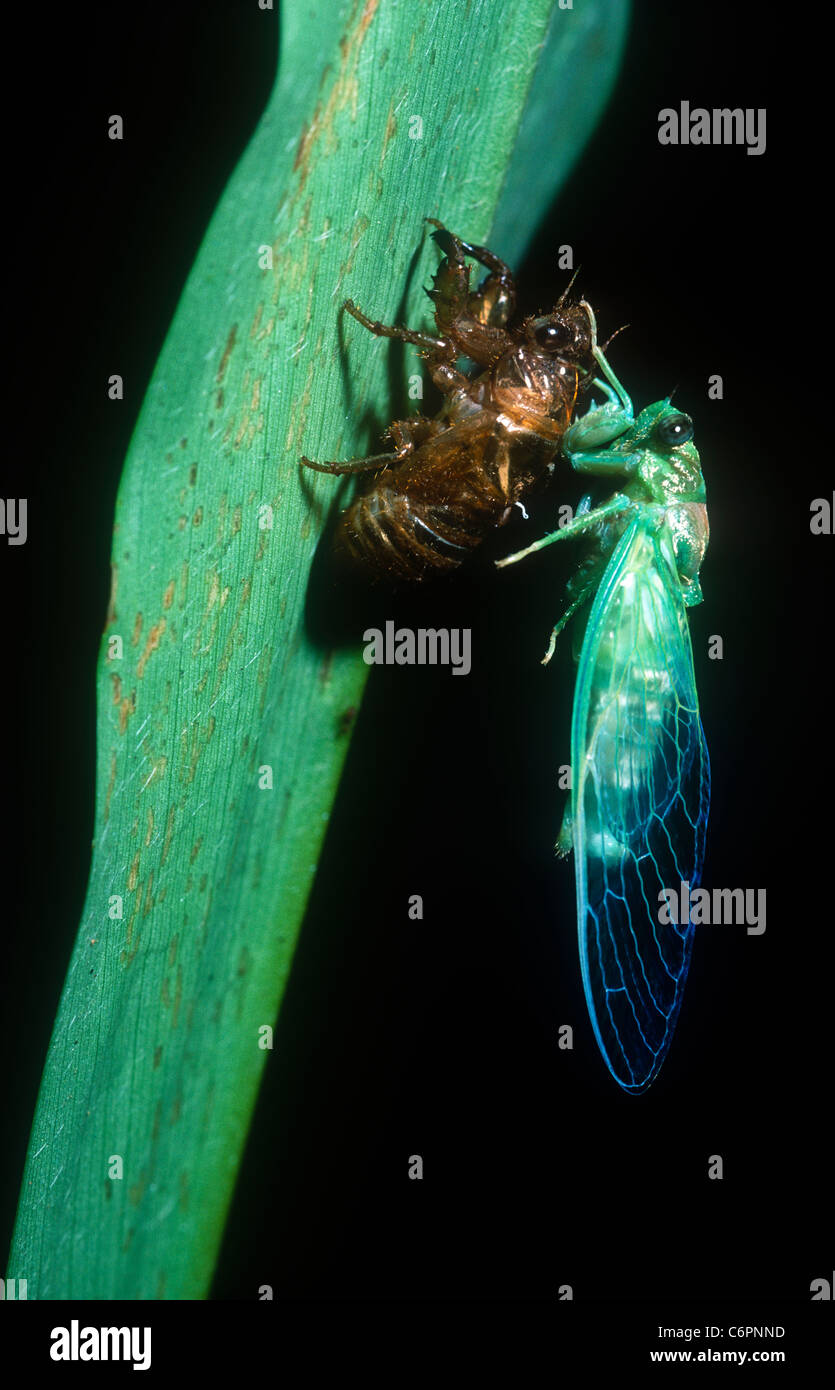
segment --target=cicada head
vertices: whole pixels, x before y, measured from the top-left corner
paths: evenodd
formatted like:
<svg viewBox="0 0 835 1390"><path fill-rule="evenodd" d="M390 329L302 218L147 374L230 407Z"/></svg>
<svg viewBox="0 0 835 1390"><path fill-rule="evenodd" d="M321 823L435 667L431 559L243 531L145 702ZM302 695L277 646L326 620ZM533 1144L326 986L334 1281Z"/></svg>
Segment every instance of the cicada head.
<svg viewBox="0 0 835 1390"><path fill-rule="evenodd" d="M527 318L522 324L517 345L504 355L494 370L492 393L494 400L518 428L528 430L557 443L569 426L579 390L594 366L592 353L593 333L586 307L581 304L564 305L561 301L550 315Z"/></svg>
<svg viewBox="0 0 835 1390"><path fill-rule="evenodd" d="M647 500L664 505L679 501L705 503L705 488L699 455L693 440L694 425L690 416L674 407L668 398L643 409L633 423L610 447L613 454L629 455L628 474L641 480L646 488Z"/></svg>
<svg viewBox="0 0 835 1390"><path fill-rule="evenodd" d="M547 357L558 357L579 365L589 371L593 370L594 362L591 353L593 342L593 330L586 307L583 303L565 305L561 299L551 314L525 319L522 329L530 348L537 350Z"/></svg>

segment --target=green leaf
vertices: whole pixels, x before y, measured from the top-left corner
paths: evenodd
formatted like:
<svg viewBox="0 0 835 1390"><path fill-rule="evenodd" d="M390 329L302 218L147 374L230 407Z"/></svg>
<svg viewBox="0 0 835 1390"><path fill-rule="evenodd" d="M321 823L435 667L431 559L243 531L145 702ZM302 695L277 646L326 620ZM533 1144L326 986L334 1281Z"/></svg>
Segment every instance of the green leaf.
<svg viewBox="0 0 835 1390"><path fill-rule="evenodd" d="M579 3L576 10L553 9L543 49L531 84L514 150L491 229L491 242L501 249L502 258L515 267L522 260L539 221L567 179L608 102L620 65L627 33L629 13L629 0L612 0L602 4ZM533 209L534 217L526 215L526 209Z"/></svg>
<svg viewBox="0 0 835 1390"><path fill-rule="evenodd" d="M423 217L437 216L469 238L485 239L513 152L524 102L548 25L576 25L577 17L546 0L517 0L511 12L489 0L439 6L434 0L361 0L341 6L284 6L281 62L272 98L207 232L154 374L129 451L118 496L113 545L113 594L99 661L95 839L87 898L52 1038L34 1122L8 1274L27 1279L30 1298L189 1298L206 1294L265 1058L261 1032L275 1022L346 749L345 713L359 703L366 674L359 650L326 650L306 630L304 604L313 550L335 492L333 479L300 475L298 457L345 458L375 444L361 422L370 409L385 419L387 350L350 321L344 336L354 386L348 394L338 308L348 294L384 321L399 313L415 323L427 317L423 290L438 257L423 237ZM574 151L514 211L516 245L529 236ZM601 42L620 0L591 4ZM406 372L419 369L409 348Z"/></svg>

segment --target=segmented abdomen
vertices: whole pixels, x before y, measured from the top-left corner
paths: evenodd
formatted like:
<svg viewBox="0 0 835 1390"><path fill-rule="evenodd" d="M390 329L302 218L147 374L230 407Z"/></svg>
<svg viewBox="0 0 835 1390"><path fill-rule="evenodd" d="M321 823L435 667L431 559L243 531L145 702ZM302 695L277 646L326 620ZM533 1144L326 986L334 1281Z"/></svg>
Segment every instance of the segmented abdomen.
<svg viewBox="0 0 835 1390"><path fill-rule="evenodd" d="M484 412L449 428L402 463L384 470L369 491L357 499L340 518L335 539L337 553L394 579L413 582L456 569L493 529L505 520L510 507L542 476L559 443L524 432L499 431L494 420Z"/></svg>
<svg viewBox="0 0 835 1390"><path fill-rule="evenodd" d="M340 518L335 540L337 550L355 562L387 573L393 578L412 582L457 568L482 541L487 531L500 521L506 503L497 495L494 507L451 507L415 497L402 491L393 480L382 482L355 502Z"/></svg>

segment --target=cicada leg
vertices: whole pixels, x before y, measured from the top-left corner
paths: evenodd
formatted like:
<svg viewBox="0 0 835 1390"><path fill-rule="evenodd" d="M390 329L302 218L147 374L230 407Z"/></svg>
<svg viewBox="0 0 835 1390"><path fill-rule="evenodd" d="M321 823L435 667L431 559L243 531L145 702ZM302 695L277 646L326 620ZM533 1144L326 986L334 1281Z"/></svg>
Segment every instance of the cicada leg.
<svg viewBox="0 0 835 1390"><path fill-rule="evenodd" d="M616 512L630 510L636 505L626 494L618 493L601 506L577 515L564 526L519 551L496 562L496 567L500 568L516 562L560 540L575 537L597 526L602 519Z"/></svg>
<svg viewBox="0 0 835 1390"><path fill-rule="evenodd" d="M427 218L436 229L432 236L445 254L433 279L433 289L426 291L434 303L436 324L440 332L454 344L454 356L464 355L480 366L489 367L495 363L511 342L504 327L515 308L516 295L513 277L507 265L486 248L469 244L453 234L435 219ZM475 291L470 290L470 269L464 256L471 256L487 268L489 273Z"/></svg>
<svg viewBox="0 0 835 1390"><path fill-rule="evenodd" d="M440 329L464 339L475 330L476 336L486 326L502 330L513 313L516 303L515 281L509 267L488 248L468 243L453 234L436 219L426 218L437 230L431 235L446 256L434 278L434 289L428 292L436 306L436 321ZM469 289L469 271L464 256L471 256L490 272L474 292Z"/></svg>
<svg viewBox="0 0 835 1390"><path fill-rule="evenodd" d="M591 584L585 587L571 602L565 612L552 629L546 653L540 664L547 665L553 656L557 639L566 625L577 611L595 593L595 585Z"/></svg>
<svg viewBox="0 0 835 1390"><path fill-rule="evenodd" d="M301 458L300 463L314 470L336 475L351 474L392 467L413 453L423 443L443 428L437 421L418 415L405 420L394 421L387 432L397 447L391 452L343 462L317 463L305 457Z"/></svg>
<svg viewBox="0 0 835 1390"><path fill-rule="evenodd" d="M555 846L555 850L558 857L563 858L573 851L573 818L571 797L569 797L564 813L560 831Z"/></svg>
<svg viewBox="0 0 835 1390"><path fill-rule="evenodd" d="M386 468L398 460L399 456L395 451L359 459L354 459L342 462L316 462L303 455L300 459L300 464L313 470L333 475L345 475Z"/></svg>
<svg viewBox="0 0 835 1390"><path fill-rule="evenodd" d="M523 549L494 563L500 568L516 562L560 540L575 537L595 527L605 518L617 512L631 510L636 506L628 496L619 493L597 508L580 512L569 523ZM546 653L542 660L542 665L547 665L553 656L557 638L573 615L595 593L596 583L592 582L583 586L571 602L565 612L552 629Z"/></svg>
<svg viewBox="0 0 835 1390"><path fill-rule="evenodd" d="M407 342L419 348L424 356L434 385L446 396L455 391L466 390L471 384L468 377L455 368L454 363L460 351L449 338L437 338L429 334L402 327L385 325L369 318L350 300L346 300L343 307L359 322L375 335Z"/></svg>
<svg viewBox="0 0 835 1390"><path fill-rule="evenodd" d="M387 432L396 445L397 459L403 459L441 431L444 427L440 421L419 415L415 415L406 419L392 422Z"/></svg>
<svg viewBox="0 0 835 1390"><path fill-rule="evenodd" d="M410 343L429 353L450 350L451 346L446 340L401 326L391 326L372 320L352 302L349 298L343 306L354 318L376 336L391 338Z"/></svg>
<svg viewBox="0 0 835 1390"><path fill-rule="evenodd" d="M629 456L610 452L608 446L634 424L634 410L631 399L615 375L597 341L597 327L593 308L585 301L581 301L590 321L592 341L592 353L605 379L595 377L591 384L604 393L606 400L602 406L591 405L581 418L571 425L563 437L562 452L575 469L603 475L625 471L624 462Z"/></svg>

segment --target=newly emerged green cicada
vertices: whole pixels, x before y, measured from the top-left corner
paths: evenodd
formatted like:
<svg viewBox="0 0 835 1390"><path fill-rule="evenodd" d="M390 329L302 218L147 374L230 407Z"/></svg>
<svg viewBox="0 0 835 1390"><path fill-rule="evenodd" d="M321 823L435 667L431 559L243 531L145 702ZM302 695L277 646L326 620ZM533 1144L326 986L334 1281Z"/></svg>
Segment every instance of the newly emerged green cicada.
<svg viewBox="0 0 835 1390"><path fill-rule="evenodd" d="M700 882L710 793L709 759L699 714L686 607L701 602L699 571L709 537L704 482L690 418L663 399L634 416L631 401L596 345L605 404L592 408L565 433L563 452L577 471L624 478L618 493L592 511L586 500L568 525L497 564L506 565L559 540L584 534L592 540L591 550L571 582L569 608L553 629L546 662L565 623L584 603L591 602L580 658L574 699L571 742L572 794L557 851L574 850L581 968L586 1000L597 1043L614 1078L630 1094L644 1091L657 1076L673 1036L690 960L694 929L691 922L671 923L660 908L667 889Z"/></svg>

